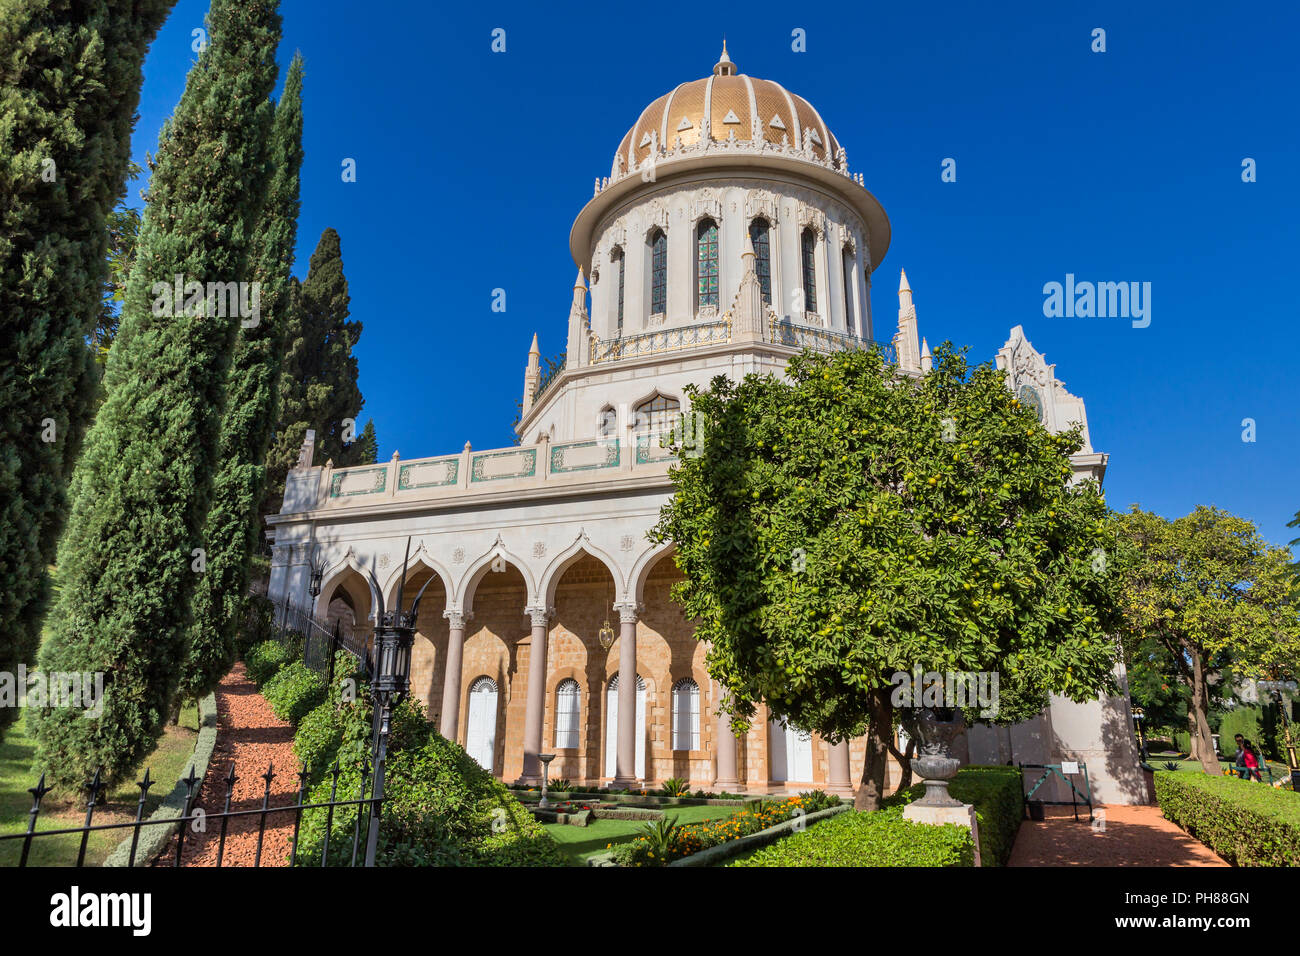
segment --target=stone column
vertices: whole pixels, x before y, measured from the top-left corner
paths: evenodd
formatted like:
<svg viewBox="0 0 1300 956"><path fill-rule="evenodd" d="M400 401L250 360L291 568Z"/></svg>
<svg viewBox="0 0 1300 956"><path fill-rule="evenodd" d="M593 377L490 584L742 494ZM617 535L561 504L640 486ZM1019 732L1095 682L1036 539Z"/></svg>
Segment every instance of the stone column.
<svg viewBox="0 0 1300 956"><path fill-rule="evenodd" d="M737 744L729 716L720 712L717 717L715 740L716 740L717 775L712 787L717 791L737 792L740 785L737 776ZM712 684L714 701L720 705L722 697L721 687L715 680Z"/></svg>
<svg viewBox="0 0 1300 956"><path fill-rule="evenodd" d="M854 789L851 782L849 741L846 739L841 742L829 745L829 777L827 793L853 797Z"/></svg>
<svg viewBox="0 0 1300 956"><path fill-rule="evenodd" d="M624 603L616 606L620 616L620 662L618 688L618 718L615 787L630 788L637 782L635 758L636 750L636 702L637 680L636 629L638 615L638 605Z"/></svg>
<svg viewBox="0 0 1300 956"><path fill-rule="evenodd" d="M462 671L462 664L465 624L471 614L459 610L447 609L443 615L449 621L449 633L440 719L440 734L449 740L457 743Z"/></svg>
<svg viewBox="0 0 1300 956"><path fill-rule="evenodd" d="M524 610L531 618L531 639L529 659L524 732L523 768L520 783L536 785L541 783L542 768L537 756L541 752L545 697L548 622L551 611L545 607L531 607Z"/></svg>

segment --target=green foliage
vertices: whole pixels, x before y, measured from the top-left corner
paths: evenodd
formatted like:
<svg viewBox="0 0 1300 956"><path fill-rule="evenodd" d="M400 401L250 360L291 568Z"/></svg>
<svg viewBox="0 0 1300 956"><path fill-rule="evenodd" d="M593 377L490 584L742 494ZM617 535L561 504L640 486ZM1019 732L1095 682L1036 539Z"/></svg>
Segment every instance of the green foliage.
<svg viewBox="0 0 1300 956"><path fill-rule="evenodd" d="M67 708L37 711L38 761L58 784L79 784L101 767L110 782L134 772L160 736L176 693L187 648L191 597L200 575L195 549L212 547L201 538L218 457L225 376L240 319L217 316L217 299L194 294L175 316L170 294L154 292L156 283L168 288L178 274L187 282L237 282L251 279L250 241L260 212L266 178L266 149L280 20L273 0L213 0L208 17L209 43L190 72L182 98L162 132L119 329L104 378L104 402L88 434L72 483L72 510L58 554L59 598L39 660L46 671L98 671L105 674L102 716L89 719Z"/></svg>
<svg viewBox="0 0 1300 956"><path fill-rule="evenodd" d="M1162 765L1165 770L1173 772L1177 772L1180 768L1181 765L1175 761L1165 761Z"/></svg>
<svg viewBox="0 0 1300 956"><path fill-rule="evenodd" d="M274 714L294 727L310 712L326 700L327 690L325 680L310 670L300 661L293 661L282 668L262 686L262 695L270 705Z"/></svg>
<svg viewBox="0 0 1300 956"><path fill-rule="evenodd" d="M220 456L202 539L207 550L207 569L195 591L188 655L182 672L181 693L197 698L213 690L234 662L240 609L248 588L250 559L257 547L260 534L258 510L267 486L265 460L277 414L284 332L290 307L288 283L296 240L299 205L299 173L302 161L302 59L296 55L289 68L284 92L276 108L269 149L270 182L250 255L253 279L261 284L260 315L256 324L239 328L226 382L226 403L221 425Z"/></svg>
<svg viewBox="0 0 1300 956"><path fill-rule="evenodd" d="M1300 866L1300 796L1258 783L1230 777L1190 773L1173 774L1162 771L1155 773L1156 797L1163 815L1181 827L1235 866Z"/></svg>
<svg viewBox="0 0 1300 956"><path fill-rule="evenodd" d="M545 831L509 791L454 743L446 740L426 725L419 704L408 699L396 711L390 745L378 863L387 866L457 865L490 866L564 865L565 859ZM336 787L339 800L356 798L363 788L362 767L370 745L371 711L364 701L342 706L336 713L341 739L337 754L341 769ZM329 851L330 865L347 865L351 858L352 833L356 818L356 807L338 807L334 812ZM306 811L299 843L304 860L320 861L325 836L326 810ZM311 802L328 801L334 781L332 771L311 790Z"/></svg>
<svg viewBox="0 0 1300 956"><path fill-rule="evenodd" d="M674 824L645 828L641 836L617 847L614 852L614 861L621 866L645 867L664 866L674 860L769 829L806 812L799 797L782 800L751 800L740 810L724 818L676 826L675 819L667 810L661 822Z"/></svg>
<svg viewBox="0 0 1300 956"><path fill-rule="evenodd" d="M259 687L263 686L282 668L292 660L292 654L281 642L268 640L252 647L245 656L245 664L248 675Z"/></svg>
<svg viewBox="0 0 1300 956"><path fill-rule="evenodd" d="M801 833L792 834L728 865L745 867L973 867L973 846L968 829L954 824L939 826L915 823L902 819L902 807L894 806L872 812L847 811L818 823Z"/></svg>
<svg viewBox="0 0 1300 956"><path fill-rule="evenodd" d="M567 793L572 792L572 782L567 778L548 778L547 786L548 792Z"/></svg>
<svg viewBox="0 0 1300 956"><path fill-rule="evenodd" d="M267 488L262 513L279 512L286 474L296 461L307 429L315 429L318 464L331 459L337 468L360 463L356 458L365 452L360 442L344 443L345 418L355 420L364 403L357 382L357 362L351 353L362 333L362 322L349 319L350 298L344 273L340 237L333 228L325 229L311 258L307 278L297 289L285 336L280 388L280 411L267 461Z"/></svg>
<svg viewBox="0 0 1300 956"><path fill-rule="evenodd" d="M376 434L373 419L369 419L353 447L349 448L347 454L348 464L355 465L373 464L377 461L378 447Z"/></svg>
<svg viewBox="0 0 1300 956"><path fill-rule="evenodd" d="M1125 639L1130 649L1151 641L1159 645L1177 679L1189 688L1188 707L1199 737L1200 758L1209 771L1214 764L1209 718L1211 702L1210 675L1230 664L1234 671L1247 678L1288 671L1300 656L1300 623L1293 600L1289 550L1268 545L1252 523L1215 508L1200 506L1191 514L1173 521L1136 509L1115 519L1124 547L1137 557L1124 563L1121 592Z"/></svg>
<svg viewBox="0 0 1300 956"><path fill-rule="evenodd" d="M869 697L888 688L891 673L909 670L999 672L1005 721L1037 710L1050 690L1083 701L1109 685L1116 652L1109 634L1119 622L1110 577L1098 568L1097 556L1115 550L1104 502L1091 482L1071 487L1070 455L1082 446L1078 430L1052 436L1008 391L1003 373L988 365L969 370L963 357L946 346L936 349L933 371L918 380L897 376L877 350L797 356L787 368L788 381L751 375L738 384L718 376L707 391L690 390L692 411L705 437L701 455L683 457L672 470L677 494L664 508L653 538L676 543L675 559L685 578L672 592L696 624L695 638L709 644L708 668L726 689L726 705L742 725L762 701L800 727L833 737L860 734L872 715Z"/></svg>
<svg viewBox="0 0 1300 956"><path fill-rule="evenodd" d="M275 630L274 616L275 612L275 604L263 595L247 595L242 610L242 622L236 638L236 652L239 658L246 658L251 648L272 638Z"/></svg>
<svg viewBox="0 0 1300 956"><path fill-rule="evenodd" d="M983 866L1004 866L1009 858L1023 815L1023 778L1020 770L1016 767L971 765L962 768L950 783L949 792L954 798L975 807L981 842L981 862ZM924 785L918 784L889 798L889 805L904 805L920 798L924 793Z"/></svg>
<svg viewBox="0 0 1300 956"><path fill-rule="evenodd" d="M810 814L838 805L842 802L839 797L830 795L820 790L800 792L799 796L804 812Z"/></svg>
<svg viewBox="0 0 1300 956"><path fill-rule="evenodd" d="M309 769L309 782L314 784L325 778L342 743L343 727L337 712L338 706L332 701L327 700L313 709L297 724L293 742L293 752L300 765Z"/></svg>
<svg viewBox="0 0 1300 956"><path fill-rule="evenodd" d="M108 249L107 216L123 195L146 50L175 0L142 0L128 4L89 0L11 0L0 7L0 207L3 211L0 245L0 358L0 518L0 671L12 672L35 658L50 589L48 574L67 512L67 484L94 404L99 375L86 342L100 316ZM0 736L20 711L0 707ZM47 441L46 419L54 421L53 441Z"/></svg>
<svg viewBox="0 0 1300 956"><path fill-rule="evenodd" d="M660 791L662 795L672 797L689 795L689 781L679 778L673 777L665 780Z"/></svg>

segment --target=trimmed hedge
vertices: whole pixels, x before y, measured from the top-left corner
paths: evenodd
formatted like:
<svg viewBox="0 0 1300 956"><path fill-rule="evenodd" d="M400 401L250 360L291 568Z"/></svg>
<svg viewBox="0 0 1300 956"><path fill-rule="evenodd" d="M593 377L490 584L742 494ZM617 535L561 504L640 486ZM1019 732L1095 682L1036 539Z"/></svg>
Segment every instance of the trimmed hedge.
<svg viewBox="0 0 1300 956"><path fill-rule="evenodd" d="M799 834L794 834L732 865L750 866L974 866L973 846L968 829L950 824L938 827L902 819L902 807L924 795L924 786L919 784L888 797L885 808L875 812L849 811ZM982 866L1004 866L1009 857L1023 814L1021 773L1017 768L1001 766L969 766L961 769L948 788L952 797L975 806L981 841Z"/></svg>
<svg viewBox="0 0 1300 956"><path fill-rule="evenodd" d="M260 688L293 658L290 651L283 645L276 641L268 640L253 646L244 657L247 673Z"/></svg>
<svg viewBox="0 0 1300 956"><path fill-rule="evenodd" d="M386 787L377 863L384 866L462 865L469 866L566 866L568 861L544 829L507 789L456 745L428 727L420 703L409 698L394 712L386 777ZM364 687L357 702L315 709L295 737L295 753L310 754L319 762L311 768L315 782L307 802L328 802L334 781L333 760L339 761L337 799L356 799L370 778L362 778L363 763L369 755L372 713ZM357 807L347 806L334 808L329 846L330 865L349 865ZM303 860L319 863L324 842L327 810L305 811L298 849ZM334 743L335 731L323 726L331 714L336 724L338 743Z"/></svg>
<svg viewBox="0 0 1300 956"><path fill-rule="evenodd" d="M902 818L902 806L897 805L873 812L845 811L800 833L794 834L727 865L745 867L973 867L973 846L968 828L953 824L938 826L916 823Z"/></svg>
<svg viewBox="0 0 1300 956"><path fill-rule="evenodd" d="M981 862L983 866L1004 866L1009 858L1023 815L1023 791L1021 771L1016 767L972 765L961 769L948 788L954 798L975 806L981 843ZM890 805L902 805L920 798L924 792L924 785L918 784L886 801Z"/></svg>
<svg viewBox="0 0 1300 956"><path fill-rule="evenodd" d="M262 686L262 695L270 705L274 714L280 719L288 721L291 726L296 727L308 713L326 701L327 691L325 680L310 670L300 661L294 661L283 667Z"/></svg>
<svg viewBox="0 0 1300 956"><path fill-rule="evenodd" d="M1240 866L1300 866L1300 795L1239 778L1182 772L1158 771L1154 774L1157 802L1163 815L1231 863Z"/></svg>

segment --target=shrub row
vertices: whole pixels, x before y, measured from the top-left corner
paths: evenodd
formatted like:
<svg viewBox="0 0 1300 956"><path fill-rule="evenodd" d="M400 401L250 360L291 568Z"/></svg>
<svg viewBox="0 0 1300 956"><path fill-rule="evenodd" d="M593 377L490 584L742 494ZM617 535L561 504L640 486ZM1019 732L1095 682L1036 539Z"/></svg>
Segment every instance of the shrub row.
<svg viewBox="0 0 1300 956"><path fill-rule="evenodd" d="M745 867L968 867L973 865L973 846L968 829L954 824L939 826L915 823L902 818L903 806L895 805L873 812L846 811L821 822L801 833L795 833L727 865Z"/></svg>
<svg viewBox="0 0 1300 956"><path fill-rule="evenodd" d="M1232 777L1158 770L1155 774L1156 798L1163 815L1231 863L1242 866L1300 866L1300 795Z"/></svg>
<svg viewBox="0 0 1300 956"><path fill-rule="evenodd" d="M248 675L260 688L293 658L288 648L278 642L267 640L253 646L244 656L244 661Z"/></svg>
<svg viewBox="0 0 1300 956"><path fill-rule="evenodd" d="M973 866L973 846L968 829L951 824L940 826L913 823L902 817L903 806L923 796L924 785L918 784L887 799L885 808L875 812L845 812L806 831L783 839L732 864L742 866ZM972 766L961 769L948 788L952 796L975 807L981 842L981 861L984 866L1006 865L1023 813L1021 774L1017 768L1001 766Z"/></svg>
<svg viewBox="0 0 1300 956"><path fill-rule="evenodd" d="M566 866L567 860L544 829L507 789L453 742L444 739L427 724L421 705L410 697L395 710L390 736L383 815L376 863L386 866L463 865L475 866ZM313 709L300 723L294 741L294 753L307 768L312 785L307 802L327 802L333 792L337 799L355 799L364 791L368 794L372 715L367 688L361 686L354 701L326 702ZM335 807L329 834L329 865L349 865L357 806ZM305 861L320 862L330 815L322 809L304 812L298 852Z"/></svg>
<svg viewBox="0 0 1300 956"><path fill-rule="evenodd" d="M288 722L293 727L297 727L302 719L310 712L325 701L327 694L327 687L324 679L310 670L300 661L293 661L283 667L262 686L261 691L277 717Z"/></svg>

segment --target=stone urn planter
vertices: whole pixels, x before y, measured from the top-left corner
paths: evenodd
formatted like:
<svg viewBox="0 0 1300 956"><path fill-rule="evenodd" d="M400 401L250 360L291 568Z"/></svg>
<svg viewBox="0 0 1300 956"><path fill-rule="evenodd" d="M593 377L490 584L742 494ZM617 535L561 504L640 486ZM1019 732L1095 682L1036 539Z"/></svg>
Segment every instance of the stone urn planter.
<svg viewBox="0 0 1300 956"><path fill-rule="evenodd" d="M958 771L961 761L951 756L953 740L965 730L965 719L958 710L953 714L925 708L917 721L920 755L910 761L912 769L926 787L925 793L915 804L919 806L942 807L954 807L963 806L962 802L952 797L948 791L949 784Z"/></svg>

